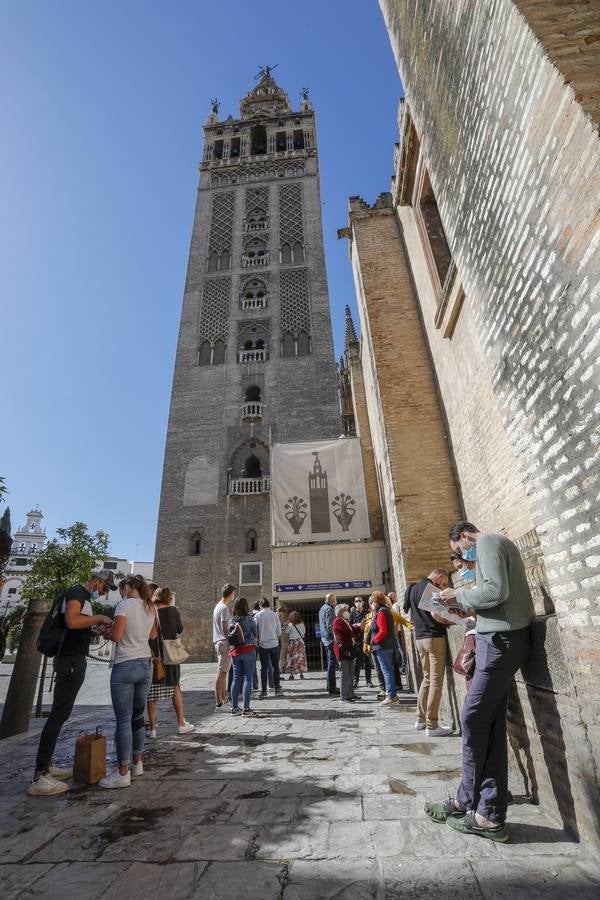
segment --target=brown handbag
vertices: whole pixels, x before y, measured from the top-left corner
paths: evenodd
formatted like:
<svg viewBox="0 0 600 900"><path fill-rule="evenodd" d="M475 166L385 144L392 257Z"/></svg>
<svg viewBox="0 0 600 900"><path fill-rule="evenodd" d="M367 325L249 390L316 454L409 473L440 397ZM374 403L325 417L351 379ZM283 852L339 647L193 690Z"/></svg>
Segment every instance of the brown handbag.
<svg viewBox="0 0 600 900"><path fill-rule="evenodd" d="M95 784L106 775L106 739L98 726L93 734L80 734L76 740L73 771L73 780L83 784Z"/></svg>
<svg viewBox="0 0 600 900"><path fill-rule="evenodd" d="M453 664L453 668L457 673L462 675L469 679L473 677L476 662L475 639L473 635L465 635L464 642L455 659Z"/></svg>
<svg viewBox="0 0 600 900"><path fill-rule="evenodd" d="M155 614L155 620L157 631L157 635L156 639L159 656L152 656L153 676L153 682L162 682L166 677L166 670L163 659L160 655L161 639L162 638L159 619L157 614Z"/></svg>

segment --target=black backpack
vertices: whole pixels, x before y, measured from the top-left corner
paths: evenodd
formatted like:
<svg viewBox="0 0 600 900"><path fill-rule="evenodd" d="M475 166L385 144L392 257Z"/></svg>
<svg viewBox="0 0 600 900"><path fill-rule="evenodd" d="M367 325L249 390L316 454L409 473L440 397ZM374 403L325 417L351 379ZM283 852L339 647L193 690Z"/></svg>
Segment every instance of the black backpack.
<svg viewBox="0 0 600 900"><path fill-rule="evenodd" d="M242 629L239 622L233 622L229 625L228 632L228 642L231 647L238 648L244 645L244 638Z"/></svg>
<svg viewBox="0 0 600 900"><path fill-rule="evenodd" d="M47 614L40 630L36 643L37 650L46 657L54 657L60 654L67 630L64 619L60 612L60 605L65 595L62 595L55 600L50 610Z"/></svg>

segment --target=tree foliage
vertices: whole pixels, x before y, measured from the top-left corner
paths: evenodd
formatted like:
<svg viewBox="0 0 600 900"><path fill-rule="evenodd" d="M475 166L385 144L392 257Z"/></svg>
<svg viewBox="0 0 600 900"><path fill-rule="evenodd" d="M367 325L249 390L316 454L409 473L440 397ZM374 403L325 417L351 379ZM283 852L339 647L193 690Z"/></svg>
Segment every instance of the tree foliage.
<svg viewBox="0 0 600 900"><path fill-rule="evenodd" d="M0 477L0 503L5 502L5 496L8 492L5 482L5 477Z"/></svg>
<svg viewBox="0 0 600 900"><path fill-rule="evenodd" d="M103 560L108 555L109 543L108 534L102 530L90 535L84 522L76 522L69 527L57 529L57 537L47 543L46 547L36 556L22 592L23 599L41 598L54 599L74 584L80 584L89 580L99 560Z"/></svg>
<svg viewBox="0 0 600 900"><path fill-rule="evenodd" d="M11 534L11 529L10 510L7 506L0 518L0 582L7 564L10 554L13 541Z"/></svg>

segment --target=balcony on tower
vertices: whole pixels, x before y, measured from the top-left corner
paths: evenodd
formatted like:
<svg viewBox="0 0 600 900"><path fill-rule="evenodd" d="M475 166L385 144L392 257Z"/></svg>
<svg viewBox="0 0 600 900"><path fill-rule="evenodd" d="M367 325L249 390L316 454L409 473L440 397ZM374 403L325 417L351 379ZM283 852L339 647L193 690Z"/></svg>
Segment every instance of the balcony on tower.
<svg viewBox="0 0 600 900"><path fill-rule="evenodd" d="M258 209L247 215L243 223L244 230L247 232L259 232L268 230L269 226L269 218L267 214L264 210Z"/></svg>
<svg viewBox="0 0 600 900"><path fill-rule="evenodd" d="M266 240L262 238L252 237L245 242L242 257L242 267L247 268L255 268L264 267L269 264L269 254Z"/></svg>
<svg viewBox="0 0 600 900"><path fill-rule="evenodd" d="M249 444L242 445L242 456L237 458L241 463L239 476L228 475L228 495L256 495L270 492L270 476L264 473L268 466L268 448L260 442L252 440Z"/></svg>
<svg viewBox="0 0 600 900"><path fill-rule="evenodd" d="M256 401L244 402L241 411L241 418L243 422L256 422L262 420L264 412L264 404Z"/></svg>
<svg viewBox="0 0 600 900"><path fill-rule="evenodd" d="M236 478L230 478L229 483L229 488L228 493L231 495L254 495L268 493L270 492L270 476L262 476L255 478L248 478L244 477Z"/></svg>
<svg viewBox="0 0 600 900"><path fill-rule="evenodd" d="M266 321L252 321L241 324L239 338L238 361L241 363L261 363L266 361L269 357L268 346L269 348L269 337L268 322Z"/></svg>

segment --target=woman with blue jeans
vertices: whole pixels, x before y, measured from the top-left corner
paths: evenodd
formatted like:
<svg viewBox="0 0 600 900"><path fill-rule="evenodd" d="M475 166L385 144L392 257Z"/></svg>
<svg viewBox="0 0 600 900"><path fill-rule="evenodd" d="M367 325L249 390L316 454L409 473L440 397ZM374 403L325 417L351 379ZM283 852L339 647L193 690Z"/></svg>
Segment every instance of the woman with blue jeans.
<svg viewBox="0 0 600 900"><path fill-rule="evenodd" d="M136 575L127 577L123 582L124 596L116 607L110 638L116 644L113 668L111 674L111 697L116 719L115 745L118 769L100 781L101 786L108 789L127 787L131 784L131 776L143 775L142 753L144 744L144 711L152 676L151 652L148 638L156 638L156 614L150 592L144 578ZM132 757L134 765L130 772Z"/></svg>
<svg viewBox="0 0 600 900"><path fill-rule="evenodd" d="M258 715L250 707L253 677L256 666L256 650L258 639L257 627L254 618L250 615L246 598L241 597L236 600L232 612L232 622L231 629L235 628L235 635L229 654L232 658L233 670L233 679L231 690L232 715L254 716ZM243 710L241 711L238 704L241 689L243 697Z"/></svg>
<svg viewBox="0 0 600 900"><path fill-rule="evenodd" d="M394 672L394 655L397 646L395 625L391 611L387 606L387 596L381 592L374 592L371 596L369 601L372 612L370 645L372 654L376 654L384 677L386 688L386 698L379 704L386 707L399 703L396 691L396 682Z"/></svg>

